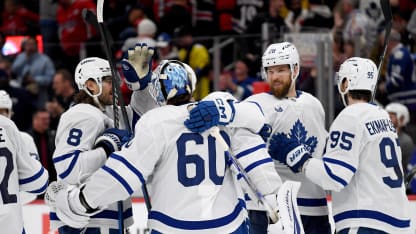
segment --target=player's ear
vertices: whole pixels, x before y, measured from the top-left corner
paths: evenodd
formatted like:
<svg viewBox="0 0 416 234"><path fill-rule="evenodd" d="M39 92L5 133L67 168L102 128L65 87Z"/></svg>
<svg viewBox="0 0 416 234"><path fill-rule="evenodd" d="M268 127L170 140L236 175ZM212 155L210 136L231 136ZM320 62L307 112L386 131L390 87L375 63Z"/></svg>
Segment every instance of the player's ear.
<svg viewBox="0 0 416 234"><path fill-rule="evenodd" d="M348 79L347 78L343 78L341 86L341 91L344 92L345 92L346 89L347 91L348 85Z"/></svg>
<svg viewBox="0 0 416 234"><path fill-rule="evenodd" d="M98 93L99 93L99 88L98 84L92 79L90 79L85 82L85 84L87 89L94 95Z"/></svg>

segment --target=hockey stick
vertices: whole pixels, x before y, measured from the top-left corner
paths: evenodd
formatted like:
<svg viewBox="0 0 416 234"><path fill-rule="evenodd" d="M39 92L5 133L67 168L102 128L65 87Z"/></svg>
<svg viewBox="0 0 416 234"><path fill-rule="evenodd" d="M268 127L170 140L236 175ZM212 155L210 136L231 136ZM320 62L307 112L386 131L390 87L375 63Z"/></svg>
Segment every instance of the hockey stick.
<svg viewBox="0 0 416 234"><path fill-rule="evenodd" d="M380 0L380 3L384 17L386 23L384 39L383 50L381 54L379 59L378 72L377 79L372 97L373 102L375 100L375 96L378 88L378 84L382 66L384 61L384 58L386 53L390 35L391 30L392 26L392 14L391 10L390 1L388 0Z"/></svg>
<svg viewBox="0 0 416 234"><path fill-rule="evenodd" d="M265 199L261 192L257 189L255 185L251 180L244 169L244 168L237 159L236 157L229 152L229 147L220 133L219 128L216 126L211 128L210 133L221 145L224 149L227 156L232 162L236 167L238 171L242 176L242 177L245 181L253 194L255 195L257 200L265 207L267 212L272 220L276 223L279 219L279 218L277 214L268 203Z"/></svg>
<svg viewBox="0 0 416 234"><path fill-rule="evenodd" d="M406 175L405 182L405 187L407 188L409 184L412 180L413 178L416 174L416 167L415 167Z"/></svg>

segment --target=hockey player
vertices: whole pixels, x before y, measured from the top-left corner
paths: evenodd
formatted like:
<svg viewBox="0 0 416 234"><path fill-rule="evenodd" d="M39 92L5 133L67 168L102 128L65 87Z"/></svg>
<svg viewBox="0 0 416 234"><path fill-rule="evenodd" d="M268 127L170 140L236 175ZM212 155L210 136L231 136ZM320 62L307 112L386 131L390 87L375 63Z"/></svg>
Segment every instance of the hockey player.
<svg viewBox="0 0 416 234"><path fill-rule="evenodd" d="M112 83L110 66L107 60L95 57L91 57L81 60L75 70L75 82L79 90L75 97L75 104L61 116L55 139L56 149L53 155L53 161L57 171L58 179L72 185L78 185L86 182L89 176L97 170L104 164L111 152L119 150L121 146L129 137L129 133L125 130L115 129L113 121L112 103ZM133 91L130 106L126 107L130 126L133 126L144 112L159 105L149 93L147 88L150 81L150 71L148 67L154 51L146 45L137 44L135 48L128 51L129 59L123 62L127 84ZM97 232L104 233L119 233L119 221L123 220L124 228L133 224L131 200L127 199L123 204L122 218L119 212L117 203L112 204L106 209L92 217L85 229L81 230L70 226L65 226L65 217L60 217L52 209L50 214L51 230L58 229L59 233L93 233ZM121 120L120 125L122 129L126 128L125 123ZM130 70L137 70L132 77ZM77 227L77 223L71 226Z"/></svg>
<svg viewBox="0 0 416 234"><path fill-rule="evenodd" d="M51 184L45 197L48 204L53 207L63 216L88 222L88 216L114 201L127 198L146 181L151 185L150 195L152 199L152 207L148 216L148 225L152 233L247 233L246 213L240 187L236 185L234 177L228 165L229 161L226 157L223 146L207 132L199 134L187 130L183 123L188 116L188 108L195 85L195 73L186 65L177 61L164 61L154 70L155 86L160 86L159 92L155 93L159 100L165 99L167 105L150 111L139 120L135 128L135 136L120 151L112 153L106 163L80 187L68 187L64 184L58 183ZM220 133L230 145L230 152L240 156L240 163L246 167L251 165L252 169L247 172L259 190L269 202L275 212L277 210L276 194L281 182L267 153L263 140L258 136L245 129L224 129Z"/></svg>
<svg viewBox="0 0 416 234"><path fill-rule="evenodd" d="M12 101L9 95L6 91L2 90L0 90L0 115L2 115L10 119L13 113L12 108ZM25 132L21 131L20 132L21 136L23 140L23 144L28 151L30 156L35 159L39 161L39 155L34 141L32 136ZM37 195L36 194L23 191L20 191L20 195L21 203L24 204L28 203L36 199Z"/></svg>
<svg viewBox="0 0 416 234"><path fill-rule="evenodd" d="M300 67L299 55L294 45L288 42L284 42L270 45L266 50L262 58L262 72L264 77L270 84L271 92L253 95L247 98L244 102L249 102L256 103L262 110L266 119L266 123L270 125L274 133L289 134L291 138L307 146L308 151L315 157L321 157L325 144L327 133L325 129L324 122L325 114L321 103L314 97L308 93L296 90L295 84L296 79L299 75ZM331 233L331 229L328 216L328 211L325 191L318 186L312 183L303 175L294 173L276 160L275 167L283 181L290 180L301 181L301 187L298 194L298 203L302 221L305 229L305 233ZM252 202L248 202L249 215L250 219L250 233L267 233L268 221L267 215L263 208L258 206ZM193 131L200 132L213 126L211 122L207 121L199 124L192 119L201 119L200 113L197 109L203 109L206 105L201 103L190 113L190 119L185 124ZM241 112L245 117L249 114ZM262 133L267 133L264 128ZM236 117L238 117L238 111Z"/></svg>
<svg viewBox="0 0 416 234"><path fill-rule="evenodd" d="M326 190L332 190L332 207L337 233L345 234L350 233L373 233L377 234L392 233L411 233L408 207L410 207L405 191L401 162L401 152L396 131L386 111L370 102L377 80L377 67L370 59L354 57L347 60L341 65L338 76L338 88L345 107L331 125L325 154L322 159L312 158L306 146L283 134L277 134L272 136L269 149L270 154L289 167L293 172L305 175L310 180Z"/></svg>
<svg viewBox="0 0 416 234"><path fill-rule="evenodd" d="M46 191L48 183L48 172L44 169L39 161L31 157L20 132L14 123L7 117L0 115L0 168L3 168L0 172L0 224L2 233L25 233L23 226L22 202L18 191L26 191L33 194L40 194Z"/></svg>

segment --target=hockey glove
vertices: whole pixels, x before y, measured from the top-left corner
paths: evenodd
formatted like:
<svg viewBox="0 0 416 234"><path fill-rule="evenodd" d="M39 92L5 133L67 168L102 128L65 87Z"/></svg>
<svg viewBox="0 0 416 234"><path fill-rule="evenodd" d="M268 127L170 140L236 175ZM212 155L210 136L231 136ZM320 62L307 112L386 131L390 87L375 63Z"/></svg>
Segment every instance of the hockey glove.
<svg viewBox="0 0 416 234"><path fill-rule="evenodd" d="M127 142L130 138L130 133L126 130L114 128L110 128L106 130L96 139L95 144L95 148L101 147L105 150L107 157L113 152L116 151L120 150L123 144Z"/></svg>
<svg viewBox="0 0 416 234"><path fill-rule="evenodd" d="M227 100L220 98L218 98L213 101L202 101L197 104L190 112L189 119L185 120L184 125L193 132L199 133L204 131L214 126L222 125L226 125L233 121L235 113L234 105L232 100Z"/></svg>
<svg viewBox="0 0 416 234"><path fill-rule="evenodd" d="M272 129L271 125L267 124L264 124L259 133L258 134L263 138L264 142L268 142L267 141L271 134L272 130Z"/></svg>
<svg viewBox="0 0 416 234"><path fill-rule="evenodd" d="M123 74L125 78L125 81L129 89L133 91L145 89L151 80L151 74L152 60L154 53L154 48L146 46L148 45L144 43L142 44L136 44L135 48L129 48L128 53L128 59L124 59L121 61L122 69Z"/></svg>
<svg viewBox="0 0 416 234"><path fill-rule="evenodd" d="M287 137L286 134L281 133L277 133L271 137L269 145L269 153L272 158L286 165L295 173L300 172L305 162L311 157L309 152L303 144L298 143L297 139Z"/></svg>
<svg viewBox="0 0 416 234"><path fill-rule="evenodd" d="M79 196L80 192L79 188L65 183L61 181L53 181L48 187L44 198L46 204L52 209L50 210L55 210L56 214L61 221L70 226L76 228L82 228L88 224L90 219L86 212L88 211L81 203Z"/></svg>

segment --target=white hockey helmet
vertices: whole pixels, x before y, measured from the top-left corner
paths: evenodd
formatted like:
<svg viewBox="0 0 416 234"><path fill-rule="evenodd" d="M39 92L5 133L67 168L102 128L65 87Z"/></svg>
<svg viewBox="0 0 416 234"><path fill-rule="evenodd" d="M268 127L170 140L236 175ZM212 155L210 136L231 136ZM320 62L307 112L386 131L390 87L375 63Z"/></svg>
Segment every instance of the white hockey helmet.
<svg viewBox="0 0 416 234"><path fill-rule="evenodd" d="M399 125L402 127L407 125L410 119L408 108L404 105L399 103L389 103L385 108L386 111L388 112L395 113L398 120ZM403 116L403 121L401 121L401 119Z"/></svg>
<svg viewBox="0 0 416 234"><path fill-rule="evenodd" d="M12 101L9 95L6 91L2 90L0 90L0 109L7 109L8 111L8 115L10 115L6 117L11 118L12 112Z"/></svg>
<svg viewBox="0 0 416 234"><path fill-rule="evenodd" d="M374 62L369 59L357 57L352 57L343 62L340 67L339 71L337 74L338 86L338 90L341 95L344 104L346 107L345 94L350 90L366 90L371 91L371 94L373 94L377 80L378 74L377 67ZM347 88L342 93L342 82L347 78Z"/></svg>
<svg viewBox="0 0 416 234"><path fill-rule="evenodd" d="M84 59L79 62L75 70L75 82L79 90L83 90L92 97L98 97L102 92L102 81L104 77L112 76L110 65L108 61L97 57L90 57ZM99 88L99 94L93 95L86 87L86 81L90 79L94 80L98 84Z"/></svg>
<svg viewBox="0 0 416 234"><path fill-rule="evenodd" d="M194 70L190 66L186 64L176 60L162 60L158 66L155 69L152 75L152 83L154 88L150 90L155 98L159 103L163 103L168 100L176 96L183 94L188 93L192 95L195 90L196 84L197 79Z"/></svg>
<svg viewBox="0 0 416 234"><path fill-rule="evenodd" d="M282 65L289 65L291 71L292 77L292 82L298 77L299 73L299 68L297 74L294 74L295 66L301 67L300 66L299 54L296 48L292 43L288 42L284 42L280 43L270 44L265 51L262 57L262 69L261 67L262 79L267 80L266 68L271 66Z"/></svg>

